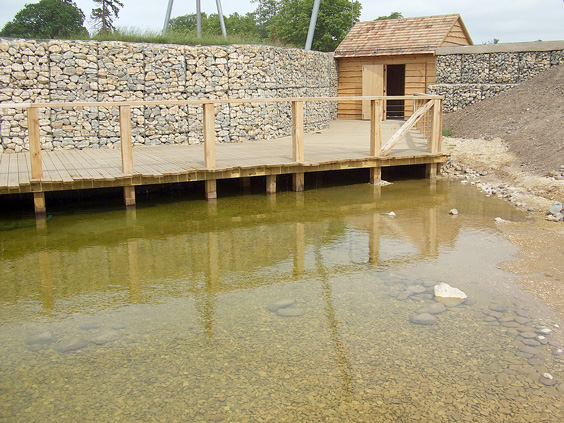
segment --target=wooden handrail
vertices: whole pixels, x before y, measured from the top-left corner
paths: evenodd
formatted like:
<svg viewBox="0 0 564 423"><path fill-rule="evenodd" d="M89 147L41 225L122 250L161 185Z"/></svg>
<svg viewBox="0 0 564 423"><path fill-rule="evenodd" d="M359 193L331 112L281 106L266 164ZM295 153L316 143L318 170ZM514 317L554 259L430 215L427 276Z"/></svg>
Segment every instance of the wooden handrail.
<svg viewBox="0 0 564 423"><path fill-rule="evenodd" d="M355 96L333 97L307 97L269 98L237 99L216 99L172 100L132 101L81 102L19 103L0 103L0 109L15 108L24 108L35 107L39 108L68 107L96 107L129 106L178 105L228 104L257 103L279 103L299 101L307 102L348 101L377 100L412 100L416 97L413 94L406 96ZM421 94L416 96L418 100L425 100L444 99L443 96Z"/></svg>
<svg viewBox="0 0 564 423"><path fill-rule="evenodd" d="M418 94L411 96L358 96L334 97L278 98L195 100L128 101L122 102L72 102L50 103L1 103L0 109L15 108L26 108L28 124L32 179L41 179L43 175L38 114L38 108L70 107L119 107L119 117L123 174L134 174L133 161L131 119L131 107L151 105L183 105L190 104L203 106L204 134L204 165L209 169L216 167L215 144L216 140L215 127L215 104L266 103L290 102L292 106L292 119L293 161L304 162L304 103L314 101L333 102L371 100L370 125L370 155L375 157L384 156L392 149L393 145L409 131L426 112L433 108L432 125L429 143L429 153L439 153L441 145L442 96ZM410 99L418 103L428 102L415 112L382 148L381 135L382 105L385 100Z"/></svg>

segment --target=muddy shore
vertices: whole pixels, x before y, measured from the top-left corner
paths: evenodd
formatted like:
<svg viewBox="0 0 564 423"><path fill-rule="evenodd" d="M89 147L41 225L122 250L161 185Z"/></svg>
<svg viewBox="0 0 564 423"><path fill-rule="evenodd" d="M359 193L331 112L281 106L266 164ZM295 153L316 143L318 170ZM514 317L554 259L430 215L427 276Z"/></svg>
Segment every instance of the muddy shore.
<svg viewBox="0 0 564 423"><path fill-rule="evenodd" d="M547 211L554 202L564 200L564 181L551 176L542 176L529 170L510 150L507 144L500 139L467 139L444 137L443 144L451 155L441 171L441 177L456 179L463 183L472 184L486 195L503 198L521 210L528 218L523 222L502 221L496 225L507 239L519 249L517 260L502 264L504 269L518 276L517 281L523 288L532 293L556 312L560 317L564 319L564 266L562 260L563 254L561 249L564 244L564 222L547 221Z"/></svg>

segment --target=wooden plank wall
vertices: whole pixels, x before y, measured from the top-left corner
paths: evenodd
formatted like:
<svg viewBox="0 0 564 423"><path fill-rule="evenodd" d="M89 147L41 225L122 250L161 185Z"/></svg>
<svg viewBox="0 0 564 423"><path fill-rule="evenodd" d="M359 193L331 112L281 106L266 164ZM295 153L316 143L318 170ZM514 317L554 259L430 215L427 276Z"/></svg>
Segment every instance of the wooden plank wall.
<svg viewBox="0 0 564 423"><path fill-rule="evenodd" d="M445 40L441 45L441 47L455 46L462 45L468 45L472 44L466 35L459 20L453 27L445 39Z"/></svg>
<svg viewBox="0 0 564 423"><path fill-rule="evenodd" d="M396 55L394 56L362 57L358 58L346 58L338 59L339 67L339 75L338 96L358 96L363 95L362 90L362 69L363 65L374 64L383 64L387 65L406 64L406 72L405 95L412 95L415 93L425 93L427 86L434 83L435 79L435 59L433 55ZM358 101L343 102L339 102L338 111L338 117L342 119L362 119L362 102ZM413 112L413 104L406 101L405 118L409 118Z"/></svg>

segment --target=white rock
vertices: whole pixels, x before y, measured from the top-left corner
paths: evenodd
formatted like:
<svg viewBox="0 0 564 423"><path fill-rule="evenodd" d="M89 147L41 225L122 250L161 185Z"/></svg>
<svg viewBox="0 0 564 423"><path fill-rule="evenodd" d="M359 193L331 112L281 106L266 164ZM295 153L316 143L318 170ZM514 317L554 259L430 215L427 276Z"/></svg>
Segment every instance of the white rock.
<svg viewBox="0 0 564 423"><path fill-rule="evenodd" d="M496 217L495 220L496 223L503 223L506 221L500 217Z"/></svg>
<svg viewBox="0 0 564 423"><path fill-rule="evenodd" d="M391 217L396 217L396 215L393 211L387 214L387 215Z"/></svg>
<svg viewBox="0 0 564 423"><path fill-rule="evenodd" d="M464 292L457 288L452 287L446 283L442 282L434 286L434 293L435 297L445 298L466 299L467 295Z"/></svg>
<svg viewBox="0 0 564 423"><path fill-rule="evenodd" d="M455 207L453 210L452 208L449 212L450 215L458 215L459 212L458 211Z"/></svg>

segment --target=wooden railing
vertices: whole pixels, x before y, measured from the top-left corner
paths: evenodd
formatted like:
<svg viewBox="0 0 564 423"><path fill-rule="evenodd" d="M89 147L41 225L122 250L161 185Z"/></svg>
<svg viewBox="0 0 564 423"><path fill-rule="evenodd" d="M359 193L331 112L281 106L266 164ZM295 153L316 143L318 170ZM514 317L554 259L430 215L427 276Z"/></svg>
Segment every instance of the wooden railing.
<svg viewBox="0 0 564 423"><path fill-rule="evenodd" d="M429 140L429 153L440 153L441 134L442 96L418 95L416 96L390 96L386 97L376 96L288 98L226 99L212 100L171 100L149 101L99 102L17 103L0 103L0 108L27 108L27 115L32 174L32 179L42 179L41 149L38 112L38 108L52 108L71 107L75 108L92 107L118 107L122 158L122 169L124 174L133 174L133 158L131 122L131 108L137 106L187 105L199 105L203 107L203 130L205 150L204 162L206 167L215 168L215 104L268 103L292 103L292 121L293 159L297 162L304 161L304 102L371 101L370 126L370 155L377 157L386 156L398 141L404 137L410 129L416 125ZM415 105L414 113L394 135L382 146L381 124L384 100L413 100Z"/></svg>

